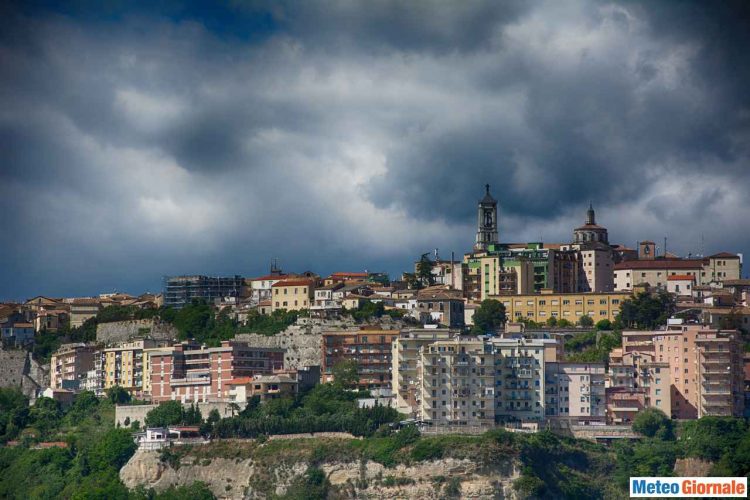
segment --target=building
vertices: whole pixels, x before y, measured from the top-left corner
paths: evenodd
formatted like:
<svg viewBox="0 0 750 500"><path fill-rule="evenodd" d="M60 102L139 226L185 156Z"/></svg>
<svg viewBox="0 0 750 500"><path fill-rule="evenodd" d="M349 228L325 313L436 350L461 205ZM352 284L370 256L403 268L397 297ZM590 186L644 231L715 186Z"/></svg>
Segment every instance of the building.
<svg viewBox="0 0 750 500"><path fill-rule="evenodd" d="M53 333L68 325L69 321L69 314L67 310L61 309L53 309L49 310L41 309L36 315L33 321L35 331L38 332L45 331Z"/></svg>
<svg viewBox="0 0 750 500"><path fill-rule="evenodd" d="M277 282L272 285L272 312L278 310L284 310L288 311L295 310L309 310L312 304L314 295L314 281L307 279L288 279Z"/></svg>
<svg viewBox="0 0 750 500"><path fill-rule="evenodd" d="M82 343L75 343L71 344L64 344L51 356L50 371L50 387L53 389L68 389L76 391L80 388L81 381L86 378L88 372L94 369L95 361L97 350L95 346L89 345Z"/></svg>
<svg viewBox="0 0 750 500"><path fill-rule="evenodd" d="M495 358L492 345L479 338L454 337L448 340L439 340L421 348L420 363L422 367L419 389L419 419L430 422L435 426L479 426L486 427L495 425Z"/></svg>
<svg viewBox="0 0 750 500"><path fill-rule="evenodd" d="M401 330L398 336L392 340L392 386L395 397L395 407L400 412L416 418L421 394L419 384L422 368L420 354L422 348L438 341L448 340L460 334L460 331L434 327L436 328L412 328Z"/></svg>
<svg viewBox="0 0 750 500"><path fill-rule="evenodd" d="M33 323L23 322L9 322L0 324L0 331L3 344L8 345L21 346L25 346L33 343L35 331Z"/></svg>
<svg viewBox="0 0 750 500"><path fill-rule="evenodd" d="M220 347L211 348L187 343L178 344L170 348L148 350L151 377L150 386L152 401L156 403L171 400L176 400L185 403L222 400L231 380L244 377L251 377L257 374L267 374L283 367L284 349L254 347L245 342L231 341L223 341Z"/></svg>
<svg viewBox="0 0 750 500"><path fill-rule="evenodd" d="M645 388L638 388L613 387L606 389L606 405L607 423L617 425L628 425L632 423L638 413L647 408Z"/></svg>
<svg viewBox="0 0 750 500"><path fill-rule="evenodd" d="M81 327L86 320L96 317L102 307L101 300L94 298L74 298L70 303L70 328L76 328Z"/></svg>
<svg viewBox="0 0 750 500"><path fill-rule="evenodd" d="M212 277L201 275L164 277L164 303L165 307L181 308L195 301L204 301L209 304L213 304L215 300L227 297L240 297L244 284L244 279L237 275L229 277Z"/></svg>
<svg viewBox="0 0 750 500"><path fill-rule="evenodd" d="M533 267L533 292L539 292L543 289L548 288L560 291L562 284L555 282L555 259L559 245L554 248L549 244L546 248L544 243L537 242L517 244L488 244L485 251L464 255L464 262L465 268L463 276L464 280L463 290L467 299L476 301L481 300L481 292L485 275L484 268L485 263L480 258L488 256L496 256L500 258L497 264L497 269L515 269L521 260L529 261ZM521 287L525 289L527 285L522 283Z"/></svg>
<svg viewBox="0 0 750 500"><path fill-rule="evenodd" d="M487 250L489 245L498 243L498 220L497 201L490 195L490 185L486 184L486 191L485 196L478 202L477 219L477 227L478 225L474 250L478 252Z"/></svg>
<svg viewBox="0 0 750 500"><path fill-rule="evenodd" d="M614 291L614 254L609 242L607 229L596 224L595 212L592 205L590 205L584 225L574 229L574 243L568 247L563 247L562 250L571 249L577 252L575 260L577 264L577 276L568 278L575 281L575 285L569 286L571 291L604 293Z"/></svg>
<svg viewBox="0 0 750 500"><path fill-rule="evenodd" d="M334 272L324 280L323 285L328 286L336 283L353 282L363 282L368 281L370 275L366 272Z"/></svg>
<svg viewBox="0 0 750 500"><path fill-rule="evenodd" d="M651 242L641 242L641 257L637 260L629 260L621 262L615 265L615 291L631 290L636 286L647 284L651 287L667 289L669 276L691 276L695 279L693 285L706 285L713 282L719 282L739 280L741 276L742 261L739 255L723 252L704 258L691 258L685 259L660 257L652 258Z"/></svg>
<svg viewBox="0 0 750 500"><path fill-rule="evenodd" d="M279 281L290 278L274 265L272 265L270 274L250 279L245 279L245 290L242 294L250 298L252 304L256 304L271 299L272 292L271 287Z"/></svg>
<svg viewBox="0 0 750 500"><path fill-rule="evenodd" d="M310 308L311 312L321 317L325 317L339 313L342 307L342 299L334 299L334 292L344 287L343 281L336 281L314 290L314 300L313 304Z"/></svg>
<svg viewBox="0 0 750 500"><path fill-rule="evenodd" d="M235 403L246 403L254 397L258 397L261 403L274 399L286 397L294 397L298 393L299 385L297 378L285 373L279 374L259 374L252 377L245 377L232 380L226 384L225 400Z"/></svg>
<svg viewBox="0 0 750 500"><path fill-rule="evenodd" d="M322 332L322 350L321 369L323 382L330 382L334 380L333 367L343 361L352 361L356 362L359 379L358 386L362 389L392 388L392 341L399 336L399 330L383 330L375 328L364 327L359 330L340 332Z"/></svg>
<svg viewBox="0 0 750 500"><path fill-rule="evenodd" d="M629 299L632 295L628 292L592 293L556 293L546 290L541 294L534 294L510 296L497 296L489 297L504 303L508 319L513 321L530 320L541 324L552 318L559 320L564 319L574 323L579 322L582 316L588 316L595 322L605 319L613 321L619 312L622 301Z"/></svg>
<svg viewBox="0 0 750 500"><path fill-rule="evenodd" d="M167 342L148 339L142 339L129 342L124 342L112 347L104 349L101 354L102 359L103 389L108 389L114 386L119 386L126 390L134 397L142 398L149 393L150 385L150 372L147 358L149 349L161 348L166 346Z"/></svg>
<svg viewBox="0 0 750 500"><path fill-rule="evenodd" d="M414 312L423 323L428 323L444 325L450 328L460 328L464 326L464 299L461 291L447 288L445 286L436 285L418 291L416 299L417 308Z"/></svg>
<svg viewBox="0 0 750 500"><path fill-rule="evenodd" d="M489 255L471 259L466 267L467 283L473 284L467 289L471 289L477 301L486 300L489 296L504 295L530 294L534 292L534 266L532 261L522 255L517 257L508 257L504 258L498 255Z"/></svg>
<svg viewBox="0 0 750 500"><path fill-rule="evenodd" d="M667 277L667 292L680 296L692 296L693 288L695 285L695 275L685 274L675 274Z"/></svg>
<svg viewBox="0 0 750 500"><path fill-rule="evenodd" d="M545 367L545 410L547 418L564 419L576 423L605 422L606 410L605 380L606 376L604 363L588 363L546 362Z"/></svg>
<svg viewBox="0 0 750 500"><path fill-rule="evenodd" d="M530 422L543 420L546 414L545 407L545 353L548 347L544 340L520 338L490 338L490 342L495 351L495 381L496 403L495 417L498 422Z"/></svg>

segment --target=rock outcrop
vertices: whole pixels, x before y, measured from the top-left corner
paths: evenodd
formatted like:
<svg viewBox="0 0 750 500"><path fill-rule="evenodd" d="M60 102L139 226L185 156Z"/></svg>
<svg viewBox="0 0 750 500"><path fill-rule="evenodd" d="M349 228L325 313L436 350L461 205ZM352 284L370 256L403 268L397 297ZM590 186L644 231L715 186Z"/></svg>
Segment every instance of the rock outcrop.
<svg viewBox="0 0 750 500"><path fill-rule="evenodd" d="M520 476L519 463L510 457L505 463L486 466L470 459L448 459L420 462L388 468L373 461L351 462L324 462L318 466L326 475L337 498L379 498L430 499L451 496L478 499L513 499L518 498L512 487L513 480ZM176 468L160 460L160 451L138 451L120 471L120 476L124 484L131 489L140 485L162 491L172 486L190 485L195 481L204 481L218 498L231 499L263 499L273 495L283 495L294 480L306 472L308 463L296 461L283 461L271 467L247 458L203 458L183 457Z"/></svg>

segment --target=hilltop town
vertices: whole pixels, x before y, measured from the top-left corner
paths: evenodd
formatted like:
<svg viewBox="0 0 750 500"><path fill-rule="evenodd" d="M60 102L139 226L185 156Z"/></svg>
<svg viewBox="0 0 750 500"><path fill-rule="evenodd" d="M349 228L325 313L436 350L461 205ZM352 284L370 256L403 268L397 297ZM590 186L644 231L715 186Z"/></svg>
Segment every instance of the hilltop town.
<svg viewBox="0 0 750 500"><path fill-rule="evenodd" d="M498 204L487 185L477 205L477 233L472 249L460 259L442 259L437 251L420 256L396 281L384 273L339 271L323 277L312 271L286 272L275 261L265 276L173 276L165 278L162 293L105 293L91 297L33 297L22 303L0 304L2 341L0 385L21 392L33 407L52 404L62 415L91 396L114 404L109 425L130 431L141 453L225 438L254 438L305 433L342 433L346 436L371 436L386 429L413 428L423 435L480 434L495 430L531 434L549 432L607 444L624 439L637 439L643 432L636 422L641 414L660 415L669 421L685 422L706 417L744 417L750 410L750 357L744 353L750 342L750 279L742 279L742 255L730 253L681 257L645 239L634 248L612 243L591 205L568 243L501 243ZM55 447L55 426L23 435L24 424L2 423L7 447L23 443ZM311 400L339 408L313 411ZM528 472L514 477L533 482L539 478ZM270 411L276 420L258 423Z"/></svg>

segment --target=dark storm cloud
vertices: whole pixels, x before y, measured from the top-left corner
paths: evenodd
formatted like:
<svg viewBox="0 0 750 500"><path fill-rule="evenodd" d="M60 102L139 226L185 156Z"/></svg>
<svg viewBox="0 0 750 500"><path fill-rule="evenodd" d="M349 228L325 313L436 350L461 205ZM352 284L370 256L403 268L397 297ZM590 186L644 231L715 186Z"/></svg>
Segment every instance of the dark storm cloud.
<svg viewBox="0 0 750 500"><path fill-rule="evenodd" d="M405 270L414 256L436 247L461 253L471 247L474 204L488 181L501 204L501 240L566 240L591 199L615 241L628 243L669 233L675 251L749 251L750 176L748 27L747 4L551 2L235 2L208 8L170 2L143 7L132 4L4 4L0 13L0 212L6 257L0 270L0 298L19 298L37 293L62 294L91 293L117 288L135 291L158 288L163 273L261 273L274 256L292 270L312 268L324 273L337 269Z"/></svg>

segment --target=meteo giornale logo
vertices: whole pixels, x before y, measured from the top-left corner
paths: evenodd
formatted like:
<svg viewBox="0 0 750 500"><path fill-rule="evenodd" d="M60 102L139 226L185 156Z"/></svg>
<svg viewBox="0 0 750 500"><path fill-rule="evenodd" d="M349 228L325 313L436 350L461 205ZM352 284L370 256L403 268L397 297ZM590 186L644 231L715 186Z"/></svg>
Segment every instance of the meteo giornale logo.
<svg viewBox="0 0 750 500"><path fill-rule="evenodd" d="M630 477L630 497L669 498L678 498L701 497L709 496L718 498L725 497L736 497L745 498L747 494L747 477Z"/></svg>

